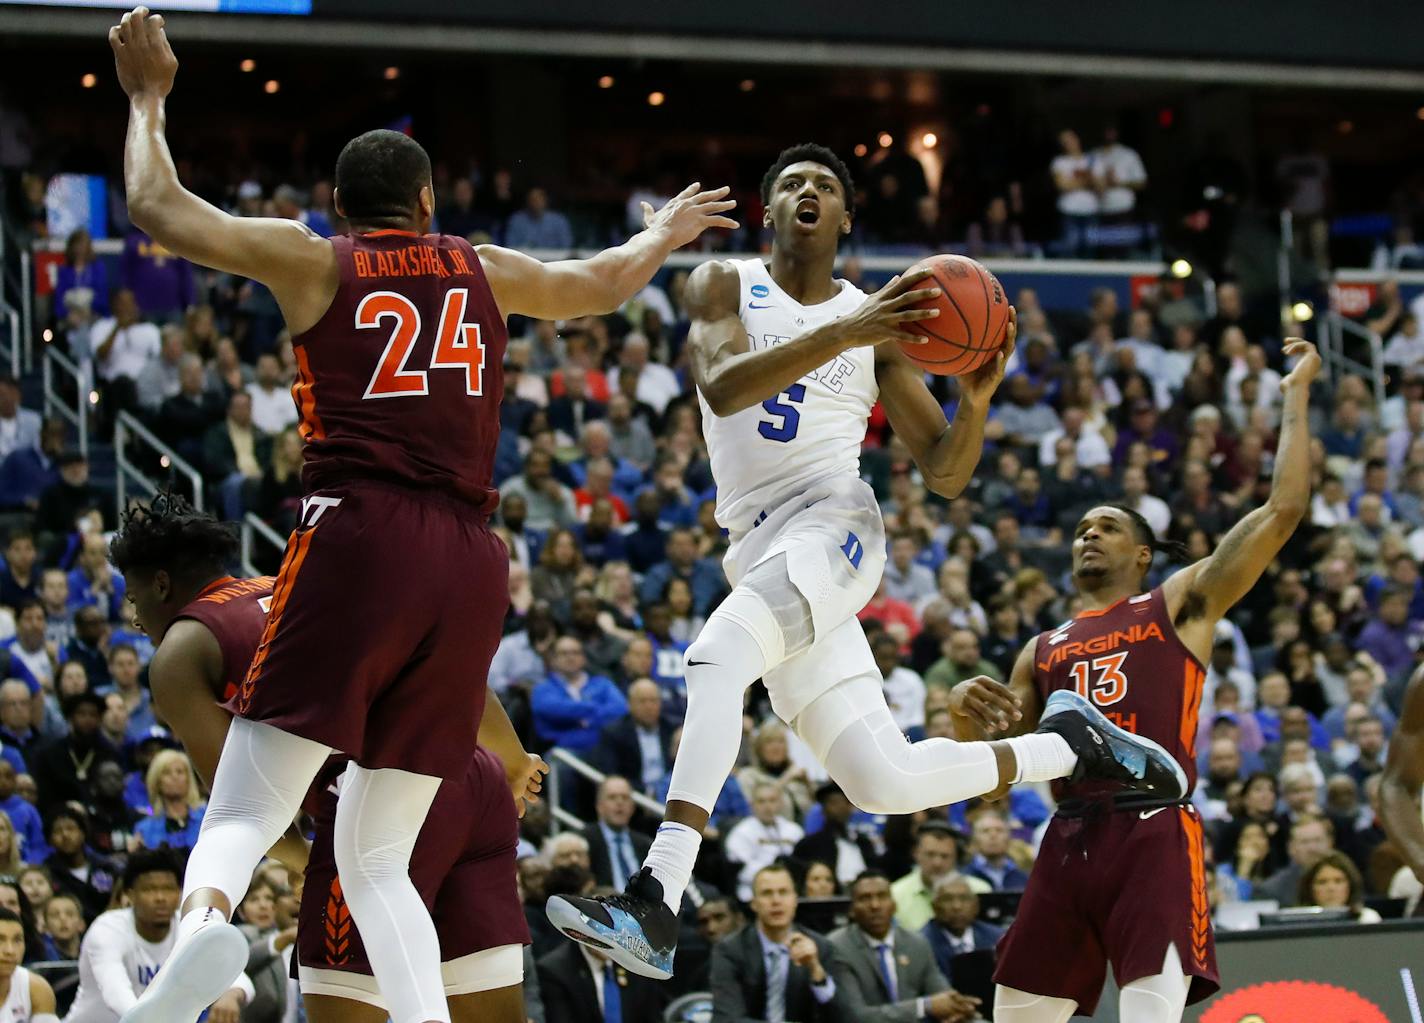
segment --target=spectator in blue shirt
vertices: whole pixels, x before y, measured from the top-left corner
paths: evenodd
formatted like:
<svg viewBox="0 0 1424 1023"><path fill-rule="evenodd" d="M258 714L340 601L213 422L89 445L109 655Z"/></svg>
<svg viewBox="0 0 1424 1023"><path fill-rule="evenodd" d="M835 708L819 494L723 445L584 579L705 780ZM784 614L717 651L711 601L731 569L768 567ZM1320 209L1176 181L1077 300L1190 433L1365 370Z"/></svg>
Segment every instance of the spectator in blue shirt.
<svg viewBox="0 0 1424 1023"><path fill-rule="evenodd" d="M644 616L647 637L653 647L653 661L650 675L664 691L664 716L673 723L682 724L687 704L686 683L686 654L689 644L674 639L671 633L673 618L669 607L661 602L647 607Z"/></svg>
<svg viewBox="0 0 1424 1023"><path fill-rule="evenodd" d="M42 863L50 854L41 818L34 806L16 794L17 770L7 758L0 758L0 808L10 820L20 840L22 858L29 863Z"/></svg>
<svg viewBox="0 0 1424 1023"><path fill-rule="evenodd" d="M101 316L108 316L110 289L106 267L96 255L90 234L85 228L79 228L72 232L66 240L64 262L57 268L52 307L57 310L65 309L65 296L74 289L83 288L90 292L90 305L94 312Z"/></svg>
<svg viewBox="0 0 1424 1023"><path fill-rule="evenodd" d="M112 684L97 689L100 696L117 695L123 699L128 717L126 735L127 741L134 741L146 735L158 722L153 709L150 694L140 683L140 661L136 650L128 644L111 644L108 655L108 663Z"/></svg>
<svg viewBox="0 0 1424 1023"><path fill-rule="evenodd" d="M0 604L17 610L25 601L37 600L40 574L36 567L38 554L33 535L28 529L16 528L11 531L7 540L4 565L0 572Z"/></svg>
<svg viewBox="0 0 1424 1023"><path fill-rule="evenodd" d="M66 440L66 429L62 420L52 419L44 422L41 428L39 444L22 447L10 453L0 464L0 508L38 510L40 494L60 481L57 459L63 452Z"/></svg>
<svg viewBox="0 0 1424 1023"><path fill-rule="evenodd" d="M75 634L61 653L61 661L77 661L83 665L90 685L96 688L110 684L111 680L106 653L103 648L104 637L108 626L100 609L94 606L84 606L75 613Z"/></svg>
<svg viewBox="0 0 1424 1023"><path fill-rule="evenodd" d="M4 742L0 755L15 768L16 773L28 772L27 759L35 747L39 745L43 737L32 725L34 700L33 693L25 682L12 678L0 683L0 741Z"/></svg>
<svg viewBox="0 0 1424 1023"><path fill-rule="evenodd" d="M627 558L631 567L637 573L646 573L665 559L669 532L659 521L660 504L656 493L651 490L646 490L636 496L634 504L634 524L625 530Z"/></svg>
<svg viewBox="0 0 1424 1023"><path fill-rule="evenodd" d="M45 641L45 617L42 605L37 600L28 600L20 605L17 617L16 637L7 647L10 659L9 674L26 683L32 694L37 693L43 688L52 688L56 666L51 652Z"/></svg>
<svg viewBox="0 0 1424 1023"><path fill-rule="evenodd" d="M149 765L145 778L152 812L138 823L135 833L141 845L149 850L165 846L181 850L191 849L195 845L206 807L200 795L195 773L187 756L181 752L169 750L158 754Z"/></svg>
<svg viewBox="0 0 1424 1023"><path fill-rule="evenodd" d="M720 567L710 560L698 558L696 539L690 529L678 528L668 534L665 549L666 560L647 571L640 589L640 600L647 605L661 600L669 581L676 576L689 583L693 596L693 608L696 614L704 617L709 614L726 590L725 578Z"/></svg>
<svg viewBox="0 0 1424 1023"><path fill-rule="evenodd" d="M696 524L699 504L692 492L683 482L682 467L676 458L669 456L659 459L654 471L654 483L650 490L658 497L658 521L667 528L691 527Z"/></svg>
<svg viewBox="0 0 1424 1023"><path fill-rule="evenodd" d="M1389 511L1390 521L1400 521L1401 517L1398 505L1393 494L1389 489L1389 467L1384 459L1372 459L1366 462L1362 489L1352 496L1349 503L1349 508L1352 516L1357 516L1361 499L1367 495L1373 494L1379 498L1382 505Z"/></svg>
<svg viewBox="0 0 1424 1023"><path fill-rule="evenodd" d="M125 592L125 584L122 575L115 573L109 563L107 543L101 534L94 533L84 536L76 568L68 574L69 607L75 611L86 606L98 606L108 622L121 621Z"/></svg>
<svg viewBox="0 0 1424 1023"><path fill-rule="evenodd" d="M1343 456L1352 460L1359 458L1368 435L1359 403L1352 398L1345 397L1338 401L1331 424L1321 433L1321 440L1327 454L1331 456Z"/></svg>
<svg viewBox="0 0 1424 1023"><path fill-rule="evenodd" d="M538 249L567 250L573 248L573 238L570 223L566 216L549 208L548 194L542 187L534 187L527 192L526 207L512 214L507 225L504 243L507 247L522 250Z"/></svg>
<svg viewBox="0 0 1424 1023"><path fill-rule="evenodd" d="M531 707L536 735L545 743L566 748L580 755L585 755L596 749L603 727L627 713L627 702L612 681L602 676L589 676L585 670L585 654L581 643L573 636L562 636L554 642L550 674L532 690Z"/></svg>
<svg viewBox="0 0 1424 1023"><path fill-rule="evenodd" d="M729 775L724 783L711 811L704 837L715 836L719 830L740 819L751 815L751 806L735 776ZM666 802L671 783L671 770L654 786L653 795L658 801ZM673 730L670 742L669 763L675 760L682 736L682 727Z"/></svg>
<svg viewBox="0 0 1424 1023"><path fill-rule="evenodd" d="M984 880L996 891L1023 891L1029 877L1008 855L1011 834L1007 821L1000 813L991 809L981 809L975 818L973 826L973 843L974 855L963 872Z"/></svg>

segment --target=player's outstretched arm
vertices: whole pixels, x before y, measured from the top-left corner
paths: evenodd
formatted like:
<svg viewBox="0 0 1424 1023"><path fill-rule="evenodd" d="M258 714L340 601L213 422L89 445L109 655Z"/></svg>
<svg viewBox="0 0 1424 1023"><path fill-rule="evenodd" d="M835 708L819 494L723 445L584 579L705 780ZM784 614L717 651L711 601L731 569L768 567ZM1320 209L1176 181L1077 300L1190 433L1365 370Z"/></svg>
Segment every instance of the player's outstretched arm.
<svg viewBox="0 0 1424 1023"><path fill-rule="evenodd" d="M477 249L498 307L506 315L517 314L549 320L608 314L615 311L647 285L673 251L693 241L709 228L736 228L738 223L725 215L735 207L735 201L727 198L729 187L700 192L700 183L693 183L656 213L645 203L645 229L623 244L605 250L588 259L545 263L519 252L488 244Z"/></svg>
<svg viewBox="0 0 1424 1023"><path fill-rule="evenodd" d="M332 245L298 222L278 219L233 217L190 192L180 183L165 137L165 99L172 88L178 65L164 30L164 19L139 6L108 32L119 80L131 103L125 154L125 179L129 217L132 223L175 254L199 264L259 281L271 289L293 331L299 333L314 324L328 306L338 284L339 272Z"/></svg>
<svg viewBox="0 0 1424 1023"><path fill-rule="evenodd" d="M735 267L723 262L702 263L691 275L683 298L691 322L688 347L694 381L715 415L728 416L773 397L846 350L895 340L921 344L924 339L899 328L899 323L936 316L937 310L912 309L914 303L939 295L939 288L911 289L931 274L928 269L896 278L850 314L777 345L752 351L740 314L740 280Z"/></svg>
<svg viewBox="0 0 1424 1023"><path fill-rule="evenodd" d="M1250 512L1230 530L1212 554L1169 578L1162 588L1174 615L1192 600L1201 605L1190 609L1190 617L1215 623L1253 587L1298 526L1309 508L1311 478L1308 424L1309 391L1322 363L1314 346L1300 339L1287 339L1285 354L1301 358L1295 367L1281 382L1284 399L1280 439L1276 455L1271 493L1265 505Z"/></svg>
<svg viewBox="0 0 1424 1023"><path fill-rule="evenodd" d="M1400 721L1390 740L1380 789L1381 821L1388 836L1418 878L1424 882L1424 820L1421 816L1420 799L1424 783L1424 668L1416 671L1406 690Z"/></svg>
<svg viewBox="0 0 1424 1023"><path fill-rule="evenodd" d="M984 429L992 396L1001 381L1016 341L1016 312L1011 306L1004 345L996 357L976 371L959 378L960 399L953 424L949 423L939 402L930 394L922 372L896 346L884 345L877 350L877 378L886 414L894 432L906 443L929 490L949 499L958 497L970 481L982 455Z"/></svg>

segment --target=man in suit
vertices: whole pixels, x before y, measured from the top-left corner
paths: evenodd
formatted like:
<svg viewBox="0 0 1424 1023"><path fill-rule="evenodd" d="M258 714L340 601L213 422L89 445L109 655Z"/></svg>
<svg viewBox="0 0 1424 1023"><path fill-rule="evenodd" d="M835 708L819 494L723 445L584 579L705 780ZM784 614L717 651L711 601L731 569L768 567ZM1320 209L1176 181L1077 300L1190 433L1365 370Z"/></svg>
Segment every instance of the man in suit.
<svg viewBox="0 0 1424 1023"><path fill-rule="evenodd" d="M608 959L601 953L582 943L566 941L537 962L538 983L543 1005L543 1018L550 1023L644 1023L660 1020L669 999L665 985L631 974Z"/></svg>
<svg viewBox="0 0 1424 1023"><path fill-rule="evenodd" d="M819 935L793 929L797 900L794 881L785 866L765 866L753 879L752 909L757 921L714 945L710 971L714 1023L852 1023L835 976L837 955L830 941Z"/></svg>
<svg viewBox="0 0 1424 1023"><path fill-rule="evenodd" d="M610 776L598 787L595 807L597 821L584 829L583 836L588 840L590 865L598 886L612 888L621 891L629 878L638 872L651 844L647 837L629 829L628 824L634 813L632 790L626 777Z"/></svg>
<svg viewBox="0 0 1424 1023"><path fill-rule="evenodd" d="M638 790L649 793L670 770L672 762L670 747L674 727L662 719L662 692L659 686L649 678L643 677L633 682L627 689L628 715L605 726L601 743L606 771L634 781Z"/></svg>
<svg viewBox="0 0 1424 1023"><path fill-rule="evenodd" d="M1002 929L978 920L979 898L963 876L951 874L936 883L932 903L935 916L920 932L930 945L938 968L952 986L955 982L953 963L957 957L976 952L986 952L992 956L1003 933Z"/></svg>
<svg viewBox="0 0 1424 1023"><path fill-rule="evenodd" d="M581 437L586 423L606 419L606 405L587 396L587 382L585 370L566 365L562 374L566 393L551 400L548 407L548 418L550 426L571 438L577 439Z"/></svg>
<svg viewBox="0 0 1424 1023"><path fill-rule="evenodd" d="M979 1001L953 991L936 966L931 948L924 937L894 925L895 905L888 876L879 871L866 871L851 884L851 922L830 935L838 957L835 975L838 986L844 991L852 1016L860 1023L915 1023L926 1018L954 1022L974 1019Z"/></svg>
<svg viewBox="0 0 1424 1023"><path fill-rule="evenodd" d="M746 924L740 905L729 896L718 894L708 898L696 909L696 930L699 941L680 940L676 954L674 974L669 989L676 995L709 991L711 957L713 949L725 938L739 930Z"/></svg>

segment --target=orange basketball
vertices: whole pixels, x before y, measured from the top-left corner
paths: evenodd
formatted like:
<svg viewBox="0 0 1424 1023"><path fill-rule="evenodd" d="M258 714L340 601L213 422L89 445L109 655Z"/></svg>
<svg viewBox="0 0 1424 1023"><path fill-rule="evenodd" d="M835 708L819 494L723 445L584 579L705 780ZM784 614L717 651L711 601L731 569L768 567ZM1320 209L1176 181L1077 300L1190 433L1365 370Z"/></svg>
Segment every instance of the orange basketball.
<svg viewBox="0 0 1424 1023"><path fill-rule="evenodd" d="M925 336L929 342L920 345L902 344L902 350L914 362L928 372L941 375L960 375L974 371L994 357L1005 341L1010 307L1001 284L991 272L977 261L961 255L941 254L920 261L905 272L910 273L923 268L931 268L934 275L914 285L917 290L937 286L943 293L937 298L927 300L909 308L939 308L938 317L904 323L904 329Z"/></svg>

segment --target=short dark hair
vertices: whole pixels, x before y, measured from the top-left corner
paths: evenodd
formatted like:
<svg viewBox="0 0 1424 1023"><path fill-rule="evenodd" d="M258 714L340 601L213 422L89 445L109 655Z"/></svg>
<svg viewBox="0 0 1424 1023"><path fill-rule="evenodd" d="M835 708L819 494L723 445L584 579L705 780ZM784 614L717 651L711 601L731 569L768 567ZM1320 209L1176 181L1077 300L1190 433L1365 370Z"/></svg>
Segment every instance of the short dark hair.
<svg viewBox="0 0 1424 1023"><path fill-rule="evenodd" d="M23 540L27 539L34 542L34 534L29 528L22 526L17 526L8 531L6 542L7 546L19 540Z"/></svg>
<svg viewBox="0 0 1424 1023"><path fill-rule="evenodd" d="M366 224L405 219L417 209L419 191L432 181L431 161L423 147L409 136L387 129L376 129L360 135L348 142L338 157L335 174L335 187L339 190L342 210L350 221Z"/></svg>
<svg viewBox="0 0 1424 1023"><path fill-rule="evenodd" d="M56 824L63 820L69 820L75 823L82 831L87 843L89 832L89 821L87 815L75 806L64 805L52 811L45 825L45 837L51 837Z"/></svg>
<svg viewBox="0 0 1424 1023"><path fill-rule="evenodd" d="M71 718L81 706L87 704L95 708L96 712L102 715L105 709L104 700L91 690L65 697L62 706L63 717L67 720Z"/></svg>
<svg viewBox="0 0 1424 1023"><path fill-rule="evenodd" d="M24 922L20 916L13 911L6 908L0 907L0 922L8 922L16 924L20 926L24 929Z"/></svg>
<svg viewBox="0 0 1424 1023"><path fill-rule="evenodd" d="M118 654L126 652L138 657L137 649L131 644L127 643L112 644L108 652L107 660L111 662Z"/></svg>
<svg viewBox="0 0 1424 1023"><path fill-rule="evenodd" d="M922 823L917 830L915 836L916 846L921 839L927 836L933 836L939 838L945 838L955 841L957 846L961 836L947 822L938 820L929 820Z"/></svg>
<svg viewBox="0 0 1424 1023"><path fill-rule="evenodd" d="M135 569L154 571L165 569L174 575L219 574L238 556L239 544L236 528L194 508L179 494L166 492L158 494L147 507L135 502L124 512L118 533L110 543L110 558L122 574Z"/></svg>
<svg viewBox="0 0 1424 1023"><path fill-rule="evenodd" d="M874 868L867 868L856 875L846 888L848 892L853 893L858 885L866 881L884 881L890 885L891 879L884 871Z"/></svg>
<svg viewBox="0 0 1424 1023"><path fill-rule="evenodd" d="M143 875L151 873L171 873L180 885L183 878L183 872L173 854L165 848L151 850L141 849L131 854L124 870L123 881L125 889L131 889Z"/></svg>
<svg viewBox="0 0 1424 1023"><path fill-rule="evenodd" d="M843 188L846 211L852 213L855 199L854 184L849 170L845 163L830 148L814 143L803 143L783 149L763 176L760 191L763 204L769 203L772 189L778 177L787 167L800 162L814 162L830 169Z"/></svg>
<svg viewBox="0 0 1424 1023"><path fill-rule="evenodd" d="M16 609L15 616L17 620L28 610L32 608L38 608L47 618L47 613L42 602L33 598L26 598L20 602Z"/></svg>

